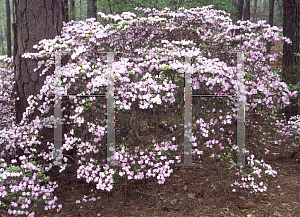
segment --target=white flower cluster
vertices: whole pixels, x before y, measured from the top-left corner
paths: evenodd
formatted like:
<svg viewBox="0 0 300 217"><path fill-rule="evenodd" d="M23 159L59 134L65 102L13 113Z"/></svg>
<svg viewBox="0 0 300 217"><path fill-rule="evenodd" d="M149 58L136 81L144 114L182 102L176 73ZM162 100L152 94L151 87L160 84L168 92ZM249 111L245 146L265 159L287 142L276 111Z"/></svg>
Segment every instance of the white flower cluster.
<svg viewBox="0 0 300 217"><path fill-rule="evenodd" d="M86 51L86 48L82 46L78 48L77 48L75 52L76 53L73 53L71 57L73 61L79 54L80 54Z"/></svg>

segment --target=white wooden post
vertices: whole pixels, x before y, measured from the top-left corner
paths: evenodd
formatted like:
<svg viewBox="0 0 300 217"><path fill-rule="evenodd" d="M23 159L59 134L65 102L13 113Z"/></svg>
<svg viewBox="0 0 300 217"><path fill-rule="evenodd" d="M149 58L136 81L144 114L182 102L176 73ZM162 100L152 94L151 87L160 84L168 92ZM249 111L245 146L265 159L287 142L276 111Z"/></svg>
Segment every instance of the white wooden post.
<svg viewBox="0 0 300 217"><path fill-rule="evenodd" d="M62 97L61 88L61 53L56 51L55 56L55 74L56 78L55 83L55 104L54 115L55 119L54 130L54 138L55 158L54 165L60 166L62 163L62 148L61 150L62 144L62 125L61 120L62 116L61 105L61 95Z"/></svg>
<svg viewBox="0 0 300 217"><path fill-rule="evenodd" d="M192 135L192 119L191 121L192 113L192 107L191 109L192 101L191 97L192 93L192 90L191 85L192 87L191 70L191 53L187 53L189 54L185 56L186 61L185 65L187 70L185 74L185 81L184 94L185 108L184 129L185 127L184 136L184 163L182 164L175 164L175 166L192 167L190 166L199 167L203 167L199 164L193 164L192 161L191 139Z"/></svg>
<svg viewBox="0 0 300 217"><path fill-rule="evenodd" d="M232 164L228 166L239 166L243 165L244 167L247 166L252 166L250 165L246 165L245 162L245 105L246 101L245 90L245 86L244 81L245 83L244 74L245 76L244 67L244 53L240 52L237 52L237 88L238 86L237 93L237 144L238 148L237 153L237 164ZM230 53L234 53L236 52L232 52Z"/></svg>
<svg viewBox="0 0 300 217"><path fill-rule="evenodd" d="M114 73L113 68L114 54L113 52L109 52L107 53L108 61L108 69L107 74L108 84L106 96L107 98L107 157L108 165L113 166L117 166L114 160L115 146L115 140L114 119ZM101 164L102 167L106 164Z"/></svg>

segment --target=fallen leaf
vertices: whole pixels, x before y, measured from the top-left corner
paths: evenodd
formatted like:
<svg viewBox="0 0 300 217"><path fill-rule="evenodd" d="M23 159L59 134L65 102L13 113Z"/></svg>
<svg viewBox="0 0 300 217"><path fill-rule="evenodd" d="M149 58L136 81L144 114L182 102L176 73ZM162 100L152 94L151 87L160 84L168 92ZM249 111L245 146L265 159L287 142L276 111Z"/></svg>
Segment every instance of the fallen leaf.
<svg viewBox="0 0 300 217"><path fill-rule="evenodd" d="M245 198L243 196L239 196L240 199L244 200Z"/></svg>
<svg viewBox="0 0 300 217"><path fill-rule="evenodd" d="M174 204L176 204L177 200L178 199L174 199L170 201Z"/></svg>
<svg viewBox="0 0 300 217"><path fill-rule="evenodd" d="M195 199L195 196L193 194L189 193L188 196L189 198L194 199Z"/></svg>
<svg viewBox="0 0 300 217"><path fill-rule="evenodd" d="M278 216L281 217L282 216L279 212L275 211L274 214L274 216Z"/></svg>

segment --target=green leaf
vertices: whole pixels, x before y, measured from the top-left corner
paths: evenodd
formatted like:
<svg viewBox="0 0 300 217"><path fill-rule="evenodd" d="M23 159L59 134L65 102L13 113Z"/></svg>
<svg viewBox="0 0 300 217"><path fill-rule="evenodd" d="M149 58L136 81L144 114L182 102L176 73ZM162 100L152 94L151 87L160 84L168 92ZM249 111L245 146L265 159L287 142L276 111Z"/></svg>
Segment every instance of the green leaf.
<svg viewBox="0 0 300 217"><path fill-rule="evenodd" d="M11 167L9 170L10 173L15 172L21 171L20 170L19 166L14 166L16 167Z"/></svg>
<svg viewBox="0 0 300 217"><path fill-rule="evenodd" d="M165 70L173 69L169 66L165 66L163 67L159 67L158 70L167 71Z"/></svg>

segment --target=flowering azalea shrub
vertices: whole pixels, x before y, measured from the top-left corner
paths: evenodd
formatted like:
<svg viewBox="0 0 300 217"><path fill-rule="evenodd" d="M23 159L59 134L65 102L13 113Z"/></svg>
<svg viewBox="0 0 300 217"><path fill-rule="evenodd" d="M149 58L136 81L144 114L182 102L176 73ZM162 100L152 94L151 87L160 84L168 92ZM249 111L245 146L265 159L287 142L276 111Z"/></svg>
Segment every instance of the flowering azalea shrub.
<svg viewBox="0 0 300 217"><path fill-rule="evenodd" d="M289 97L295 96L298 91L290 92L286 84L280 81L278 76L271 76L269 72L270 68L266 63L266 58L276 58L277 54L264 56L266 50L264 46L266 41L289 41L276 26L270 27L264 20L254 24L248 21L240 21L238 26L233 25L226 12L211 9L212 5L200 8L193 8L189 10L182 8L176 13L166 8L164 11L136 8L137 12L149 13L148 18L136 18L134 13L124 13L115 16L98 13L102 18L113 21L119 21L118 24L110 24L104 27L93 18L78 22L72 21L64 25L61 36L41 41L34 47L38 53L25 53L23 57L38 60L38 66L35 71L43 67L41 76L54 67L55 53L60 51L62 58L69 60L61 67L62 77L62 94L67 95L69 91L75 91L80 83L85 86L79 94L91 94L105 91L107 84L107 61L101 58L100 52L123 52L120 60L114 62L114 83L116 92L121 96L115 96L116 111L130 110L133 105L142 110L171 107L176 102L175 95L184 83L185 57L188 53L192 55L192 83L194 91L201 90L214 94L236 94L237 84L236 80L237 68L236 54L228 51L248 51L245 55L245 63L246 109L247 113L253 113L257 110L267 111L259 115L271 124L275 122L280 103L288 104ZM31 204L43 204L45 210L58 208L57 213L61 209L52 193L57 184L51 182L43 173L51 169L54 158L54 144L48 142L42 151L39 132L54 122L53 110L54 86L58 83L54 75L49 75L46 80L37 97L30 96L27 100L29 105L20 124L15 123L7 117L11 124L0 132L1 155L2 159L0 178L1 196L0 206L6 207L13 214L24 214L34 216L34 208ZM117 144L115 148L115 159L122 165L119 171L109 166L99 166L99 151L101 147L101 141L105 134L105 120L99 126L87 121L86 106L106 109L105 105L94 103L95 97L81 99L71 98L73 112L70 116L72 128L68 134L64 135L66 141L60 150L67 151L77 148L78 162L77 178L84 178L88 182L95 182L98 190L112 191L114 180L117 176L124 176L130 179L144 179L152 176L157 178L159 184L163 184L173 171L171 164L180 163L183 155L169 155L170 151L175 152L182 146L174 137L169 141L154 143L145 149L135 146L135 153L130 154L127 147ZM212 160L216 163L221 162L225 165L233 162L232 156L237 147L224 137L224 127L218 127L217 123L224 125L232 123L235 119L236 102L227 102L232 111L220 116L211 116L210 122L206 123L203 119L195 120L194 130L198 130L197 135L190 138L193 146L192 154L197 155L200 164L201 155L206 152L211 153ZM276 177L276 172L262 160L255 159L255 150L267 154L264 138L265 132L258 130L257 137L248 140L246 155L251 168L236 167L231 169L237 181L230 183L233 193L238 189L249 189L253 193L267 191L260 174L263 170L271 176ZM77 137L77 131L85 123L94 140L86 142ZM260 128L259 124L250 119L246 119L246 127ZM199 139L218 134L219 139L212 139L201 145ZM65 169L69 158L63 157L63 163L60 167L60 173ZM40 114L30 122L28 117L36 111ZM12 91L11 87L0 86L9 95ZM13 105L9 97L3 107ZM17 150L23 150L23 156L16 156ZM41 160L50 164L46 167L42 164ZM12 73L11 66L5 73ZM16 165L17 161L21 161L21 166ZM172 75L176 75L176 79L172 81ZM181 126L170 126L176 129Z"/></svg>

